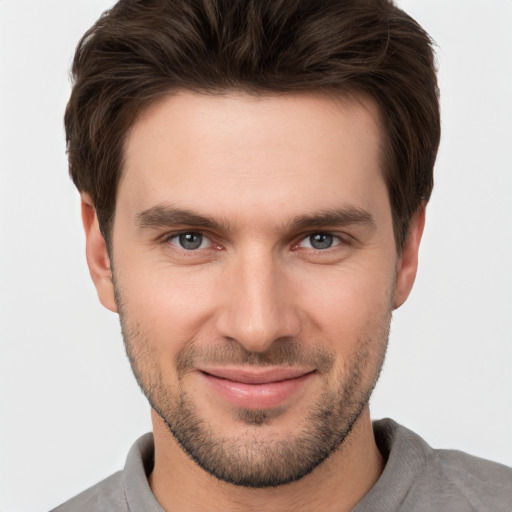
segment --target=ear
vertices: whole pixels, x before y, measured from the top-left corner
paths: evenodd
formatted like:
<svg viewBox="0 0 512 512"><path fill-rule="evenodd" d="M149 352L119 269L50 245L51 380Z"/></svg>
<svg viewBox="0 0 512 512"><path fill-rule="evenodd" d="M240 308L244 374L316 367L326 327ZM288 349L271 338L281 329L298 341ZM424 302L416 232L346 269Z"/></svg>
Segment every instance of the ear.
<svg viewBox="0 0 512 512"><path fill-rule="evenodd" d="M110 261L105 241L101 233L95 209L89 194L81 193L81 206L82 220L86 238L86 256L90 274L96 288L99 299L103 306L112 311L117 312Z"/></svg>
<svg viewBox="0 0 512 512"><path fill-rule="evenodd" d="M410 222L408 234L403 247L402 252L397 262L396 279L396 283L394 295L394 309L398 308L406 301L413 286L417 272L419 247L422 236L425 223L425 205L422 205L420 209L413 215Z"/></svg>

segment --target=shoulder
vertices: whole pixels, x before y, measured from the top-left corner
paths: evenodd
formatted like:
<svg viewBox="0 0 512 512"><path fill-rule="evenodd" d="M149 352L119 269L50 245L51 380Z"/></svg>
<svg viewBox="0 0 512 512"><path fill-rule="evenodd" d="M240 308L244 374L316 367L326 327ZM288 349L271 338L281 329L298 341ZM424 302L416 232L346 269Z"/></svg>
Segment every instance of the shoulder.
<svg viewBox="0 0 512 512"><path fill-rule="evenodd" d="M119 471L76 496L53 510L52 512L93 512L110 511L115 510L121 512L128 511L123 482L123 472Z"/></svg>
<svg viewBox="0 0 512 512"><path fill-rule="evenodd" d="M454 485L477 510L502 510L498 508L494 509L490 506L508 505L506 512L512 511L512 468L458 451L452 450L434 450L442 475Z"/></svg>
<svg viewBox="0 0 512 512"><path fill-rule="evenodd" d="M380 450L387 462L383 474L370 493L368 502L372 504L388 500L394 506L390 510L418 511L447 510L462 512L488 511L493 512L512 512L512 468L453 450L440 450L432 448L417 434L389 419L374 422L375 437Z"/></svg>
<svg viewBox="0 0 512 512"><path fill-rule="evenodd" d="M154 448L153 435L149 433L139 438L132 446L127 457L124 469L107 478L56 508L51 512L102 512L106 511L127 512L131 510L143 510L147 512L163 512L152 493L147 478L153 467L154 455Z"/></svg>

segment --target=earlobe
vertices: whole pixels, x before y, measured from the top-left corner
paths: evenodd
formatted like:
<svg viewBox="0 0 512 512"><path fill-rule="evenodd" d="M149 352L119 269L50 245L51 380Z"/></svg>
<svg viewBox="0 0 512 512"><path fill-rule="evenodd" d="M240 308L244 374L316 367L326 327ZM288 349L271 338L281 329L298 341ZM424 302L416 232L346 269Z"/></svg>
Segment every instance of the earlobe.
<svg viewBox="0 0 512 512"><path fill-rule="evenodd" d="M420 209L415 213L411 219L407 238L397 263L396 276L396 280L394 296L394 309L398 308L406 301L413 286L417 272L418 262L418 253L425 222L425 205L422 205Z"/></svg>
<svg viewBox="0 0 512 512"><path fill-rule="evenodd" d="M110 261L105 241L100 229L95 209L88 194L81 193L81 206L82 220L86 238L86 256L90 274L96 288L99 299L103 306L112 311L117 312Z"/></svg>

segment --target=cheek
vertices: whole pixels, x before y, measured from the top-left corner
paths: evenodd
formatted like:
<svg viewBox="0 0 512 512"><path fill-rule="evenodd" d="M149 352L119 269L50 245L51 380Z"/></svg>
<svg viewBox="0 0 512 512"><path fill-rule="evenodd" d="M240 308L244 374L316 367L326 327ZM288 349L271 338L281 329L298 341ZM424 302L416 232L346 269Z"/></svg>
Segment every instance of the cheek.
<svg viewBox="0 0 512 512"><path fill-rule="evenodd" d="M310 306L309 315L312 339L319 333L322 341L335 356L337 371L332 374L329 380L331 388L338 389L341 382L343 387L343 395L348 400L361 398L360 392L372 388L377 378L386 352L391 316L391 302L393 287L393 277L388 275L388 279L358 279L352 274L331 282L321 290L317 291L309 301Z"/></svg>
<svg viewBox="0 0 512 512"><path fill-rule="evenodd" d="M212 305L215 300L215 287L212 278L208 279L205 273L193 268L176 270L169 267L142 265L127 261L123 266L125 271L120 266L116 281L123 301L123 309L129 322L136 325L138 330L144 333L150 342L159 344L161 350L169 349L178 350L187 342L196 337L208 322L208 318L212 313Z"/></svg>
<svg viewBox="0 0 512 512"><path fill-rule="evenodd" d="M312 280L295 293L302 298L302 307L311 322L336 349L350 352L354 350L360 340L373 336L376 330L381 331L383 323L389 322L393 294L394 272L391 265L388 269L378 269L371 271L360 269L343 269L332 271L323 279Z"/></svg>

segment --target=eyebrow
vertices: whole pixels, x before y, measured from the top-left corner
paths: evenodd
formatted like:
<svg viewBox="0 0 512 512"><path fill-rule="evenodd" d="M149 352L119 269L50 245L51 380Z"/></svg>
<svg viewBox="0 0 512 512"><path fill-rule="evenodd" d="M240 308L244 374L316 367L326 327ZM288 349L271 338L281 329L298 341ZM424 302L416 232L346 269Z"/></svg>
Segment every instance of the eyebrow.
<svg viewBox="0 0 512 512"><path fill-rule="evenodd" d="M136 225L142 228L150 228L154 229L182 225L225 232L231 229L229 223L223 220L208 216L186 209L179 208L164 204L159 204L136 214ZM366 210L356 207L349 207L337 209L331 209L306 215L297 216L284 225L287 230L294 231L324 227L340 227L352 225L361 225L372 228L376 226L373 216Z"/></svg>
<svg viewBox="0 0 512 512"><path fill-rule="evenodd" d="M298 216L291 221L288 226L290 230L296 231L318 227L327 226L336 227L340 227L352 225L362 225L371 228L375 228L376 224L372 215L367 211L361 208L355 207L348 207L339 209L331 209L310 215Z"/></svg>
<svg viewBox="0 0 512 512"><path fill-rule="evenodd" d="M211 229L221 231L228 231L229 227L228 223L209 216L205 216L189 210L173 207L168 205L160 204L145 210L136 214L136 225L142 228L157 228L170 227L178 225L184 225L207 229Z"/></svg>

